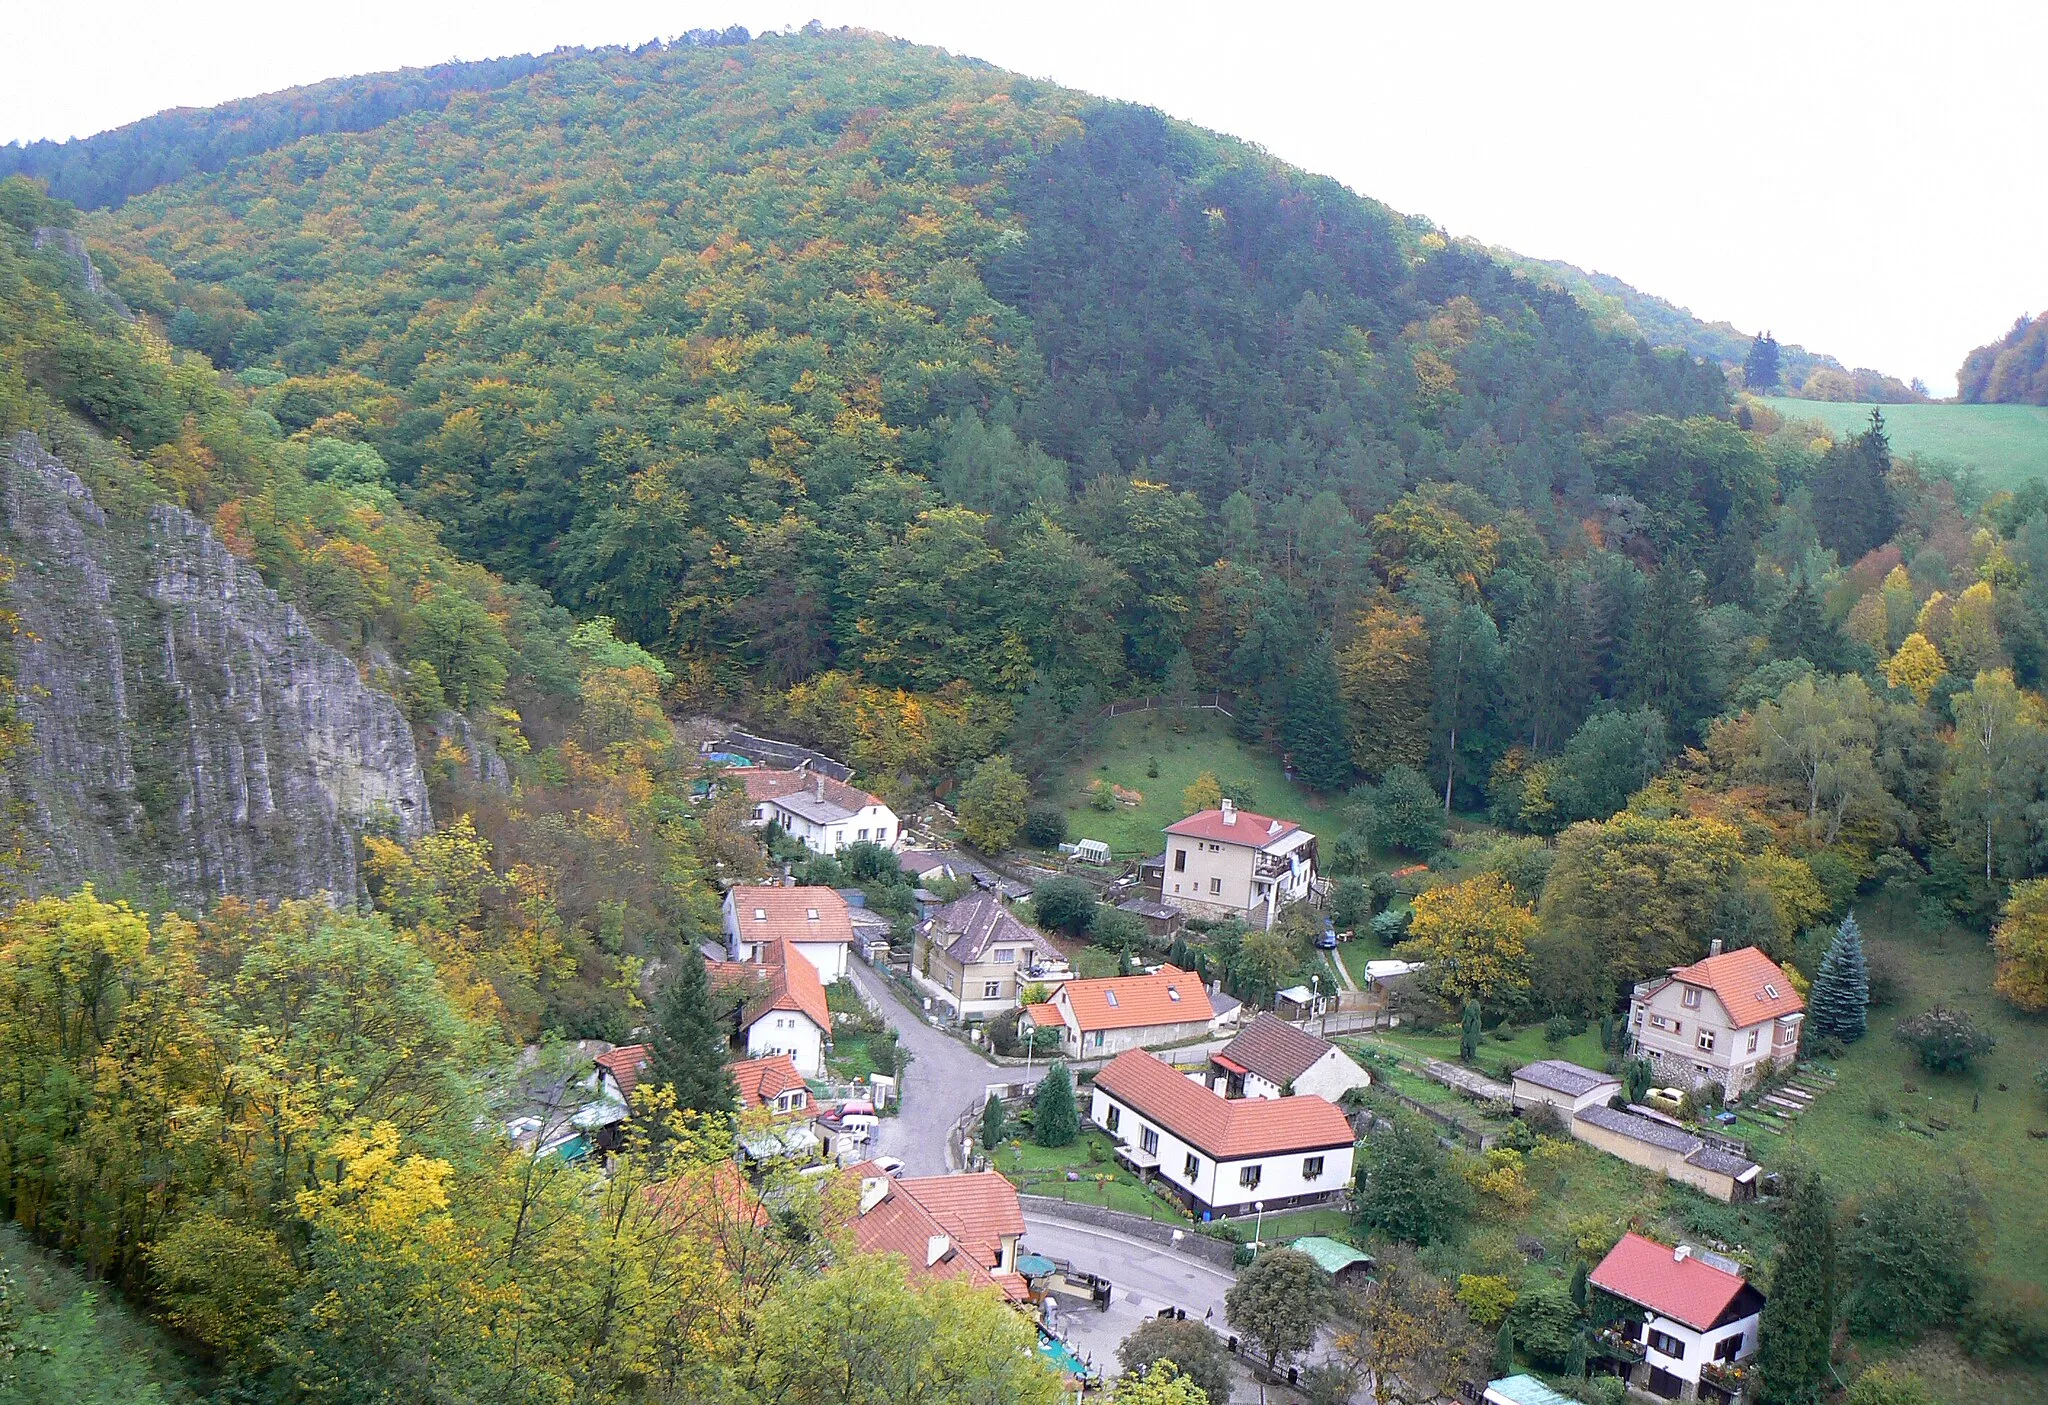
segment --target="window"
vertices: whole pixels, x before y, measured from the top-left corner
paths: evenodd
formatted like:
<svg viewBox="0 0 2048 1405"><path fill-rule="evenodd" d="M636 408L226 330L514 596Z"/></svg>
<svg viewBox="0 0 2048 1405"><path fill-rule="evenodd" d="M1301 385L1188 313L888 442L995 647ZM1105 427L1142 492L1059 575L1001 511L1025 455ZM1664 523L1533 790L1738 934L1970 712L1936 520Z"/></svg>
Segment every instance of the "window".
<svg viewBox="0 0 2048 1405"><path fill-rule="evenodd" d="M1184 1165L1184 1178L1191 1183L1200 1176L1201 1164L1199 1157L1193 1153L1188 1153L1185 1158Z"/></svg>
<svg viewBox="0 0 2048 1405"><path fill-rule="evenodd" d="M1186 872L1187 851L1183 848L1175 851L1174 872Z"/></svg>
<svg viewBox="0 0 2048 1405"><path fill-rule="evenodd" d="M1100 1031L1094 1031L1091 1037L1092 1041L1092 1047L1099 1049L1104 1046L1105 1038L1104 1032Z"/></svg>
<svg viewBox="0 0 2048 1405"><path fill-rule="evenodd" d="M1757 1051L1759 1040L1759 1031L1753 1029L1748 1033L1747 1040L1747 1052L1753 1053Z"/></svg>
<svg viewBox="0 0 2048 1405"><path fill-rule="evenodd" d="M1157 1129L1147 1126L1142 1128L1140 1138L1140 1148L1144 1153L1156 1155L1159 1147L1159 1134Z"/></svg>
<svg viewBox="0 0 2048 1405"><path fill-rule="evenodd" d="M1701 1005L1701 991L1697 988L1689 987L1684 990L1682 1001L1683 1005L1689 1009L1698 1009Z"/></svg>
<svg viewBox="0 0 2048 1405"><path fill-rule="evenodd" d="M876 828L875 835L875 839L877 843L886 843L888 839L888 831L886 827Z"/></svg>
<svg viewBox="0 0 2048 1405"><path fill-rule="evenodd" d="M1115 1008L1119 1006L1118 995L1114 990L1106 990L1104 994L1106 1002L1110 1007Z"/></svg>
<svg viewBox="0 0 2048 1405"><path fill-rule="evenodd" d="M1698 1032L1696 1041L1698 1048L1704 1051L1710 1051L1714 1049L1717 1035L1711 1030L1703 1029Z"/></svg>
<svg viewBox="0 0 2048 1405"><path fill-rule="evenodd" d="M860 828L857 833L858 840L864 842L868 840L870 832L868 828Z"/></svg>
<svg viewBox="0 0 2048 1405"><path fill-rule="evenodd" d="M1745 1334L1738 1332L1716 1344L1714 1359L1720 1361L1733 1361L1739 1356Z"/></svg>
<svg viewBox="0 0 2048 1405"><path fill-rule="evenodd" d="M1651 1349L1676 1360L1683 1360L1685 1356L1685 1343L1659 1330L1651 1329L1648 1334L1648 1344Z"/></svg>
<svg viewBox="0 0 2048 1405"><path fill-rule="evenodd" d="M1121 1108L1112 1103L1108 1108L1106 1116L1106 1128L1113 1133L1119 1129L1121 1117Z"/></svg>
<svg viewBox="0 0 2048 1405"><path fill-rule="evenodd" d="M1217 895L1221 893L1221 881L1220 877L1212 877L1210 880L1210 891L1212 895Z"/></svg>
<svg viewBox="0 0 2048 1405"><path fill-rule="evenodd" d="M984 999L994 1000L1000 998L1001 992L1001 982L997 980L984 981Z"/></svg>
<svg viewBox="0 0 2048 1405"><path fill-rule="evenodd" d="M1254 1189L1259 1186L1262 1176L1262 1167L1256 1163L1240 1168L1239 1181L1240 1186L1246 1189Z"/></svg>
<svg viewBox="0 0 2048 1405"><path fill-rule="evenodd" d="M1775 985L1767 983L1764 987L1764 991L1767 998L1774 1000L1779 999L1779 991Z"/></svg>
<svg viewBox="0 0 2048 1405"><path fill-rule="evenodd" d="M1682 1031L1682 1022L1669 1019L1663 1015L1651 1014L1650 1023L1653 1028L1664 1030L1676 1034Z"/></svg>
<svg viewBox="0 0 2048 1405"><path fill-rule="evenodd" d="M994 952L994 959L999 963L1013 963L1016 958L1016 951L1012 948L1000 948Z"/></svg>
<svg viewBox="0 0 2048 1405"><path fill-rule="evenodd" d="M756 907L753 913L754 919L758 922L765 922L767 915L764 908Z"/></svg>
<svg viewBox="0 0 2048 1405"><path fill-rule="evenodd" d="M1304 1180L1312 1180L1319 1179L1324 1172L1325 1160L1324 1156L1305 1157L1302 1167L1302 1176Z"/></svg>
<svg viewBox="0 0 2048 1405"><path fill-rule="evenodd" d="M1169 985L1167 989L1170 1002L1180 1002L1181 996L1177 986Z"/></svg>

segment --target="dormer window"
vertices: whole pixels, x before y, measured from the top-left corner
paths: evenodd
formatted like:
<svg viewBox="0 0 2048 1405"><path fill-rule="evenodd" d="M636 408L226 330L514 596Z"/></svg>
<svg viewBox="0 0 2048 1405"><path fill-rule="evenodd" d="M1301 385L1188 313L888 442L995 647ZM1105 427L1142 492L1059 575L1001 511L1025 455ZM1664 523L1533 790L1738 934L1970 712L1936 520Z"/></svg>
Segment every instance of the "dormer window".
<svg viewBox="0 0 2048 1405"><path fill-rule="evenodd" d="M1170 1001L1177 1002L1182 998L1176 986L1169 985L1167 989L1168 996Z"/></svg>

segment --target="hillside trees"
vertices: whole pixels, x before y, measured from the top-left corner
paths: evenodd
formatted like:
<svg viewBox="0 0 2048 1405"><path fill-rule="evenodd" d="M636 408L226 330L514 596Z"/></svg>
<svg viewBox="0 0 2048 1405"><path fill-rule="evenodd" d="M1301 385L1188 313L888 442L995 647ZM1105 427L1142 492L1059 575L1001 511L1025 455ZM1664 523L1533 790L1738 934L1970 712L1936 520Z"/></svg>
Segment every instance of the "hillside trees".
<svg viewBox="0 0 2048 1405"><path fill-rule="evenodd" d="M1771 1405L1815 1405L1829 1388L1831 1377L1831 1346L1838 1301L1840 1266L1833 1197L1817 1172L1799 1174L1786 1201L1780 1240L1759 1333L1758 1371L1762 1398Z"/></svg>
<svg viewBox="0 0 2048 1405"><path fill-rule="evenodd" d="M1494 1007L1516 1004L1529 990L1527 946L1536 926L1535 913L1518 902L1513 891L1497 873L1485 873L1463 882L1426 891L1415 898L1404 957L1428 962L1427 983L1448 1007L1472 1009L1468 1002L1481 1002Z"/></svg>
<svg viewBox="0 0 2048 1405"><path fill-rule="evenodd" d="M1376 782L1397 764L1417 769L1428 760L1428 719L1432 686L1429 634L1421 615L1403 613L1388 603L1374 605L1359 616L1352 640L1338 654L1335 661L1345 702L1352 760L1357 769Z"/></svg>
<svg viewBox="0 0 2048 1405"><path fill-rule="evenodd" d="M1808 1024L1816 1034L1849 1044L1863 1037L1867 1028L1867 1008L1870 1002L1868 970L1858 925L1853 912L1845 916L1824 955L1808 996Z"/></svg>

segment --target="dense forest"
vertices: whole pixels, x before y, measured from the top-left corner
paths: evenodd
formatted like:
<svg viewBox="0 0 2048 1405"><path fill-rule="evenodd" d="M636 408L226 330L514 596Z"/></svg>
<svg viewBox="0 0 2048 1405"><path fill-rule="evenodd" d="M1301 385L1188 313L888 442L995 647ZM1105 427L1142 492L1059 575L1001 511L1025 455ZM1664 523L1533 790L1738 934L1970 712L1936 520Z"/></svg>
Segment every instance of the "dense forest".
<svg viewBox="0 0 2048 1405"><path fill-rule="evenodd" d="M1356 902L1374 855L1437 853L1454 814L1508 831L1404 917L1443 1016L1610 1021L1629 982L1726 945L1756 945L1817 981L1835 921L1880 885L1992 937L2006 1002L2048 1009L2048 488L1996 494L1892 453L1882 418L1836 439L1731 386L1723 366L1649 341L1489 254L1229 139L923 48L819 29L582 53L395 87L348 79L330 116L288 104L180 116L111 156L85 216L23 176L0 182L0 429L60 451L111 515L174 502L202 518L431 737L434 833L365 840L365 910L224 900L202 912L146 911L90 889L19 902L0 925L0 1209L176 1326L241 1399L803 1400L824 1373L895 1363L903 1399L1043 1399L1011 1317L969 1294L914 1289L845 1248L844 1211L814 1184L775 1187L772 1214L729 1181L730 1119L661 1106L610 1180L506 1153L483 1088L528 1041L662 1031L691 946L715 930L718 886L765 868L736 800L707 801L673 718L719 712L826 745L905 805L954 786L1016 802L1107 698L1219 689L1237 728L1325 798L1326 863ZM1308 968L1305 932L1208 934L1231 977L1268 990ZM96 292L63 232L77 230L115 297Z"/></svg>
<svg viewBox="0 0 2048 1405"><path fill-rule="evenodd" d="M2048 313L2038 317L2020 316L2003 340L1972 350L1958 372L1959 398L1966 403L2008 403L2048 405Z"/></svg>

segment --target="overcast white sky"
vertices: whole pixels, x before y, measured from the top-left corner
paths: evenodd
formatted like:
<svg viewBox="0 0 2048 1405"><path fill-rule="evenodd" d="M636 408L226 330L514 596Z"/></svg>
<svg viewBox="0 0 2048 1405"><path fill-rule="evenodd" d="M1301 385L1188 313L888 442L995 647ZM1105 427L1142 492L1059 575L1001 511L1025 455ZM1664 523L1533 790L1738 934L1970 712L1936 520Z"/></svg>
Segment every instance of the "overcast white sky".
<svg viewBox="0 0 2048 1405"><path fill-rule="evenodd" d="M811 20L876 28L1100 94L1139 101L1259 143L1280 156L1464 235L1611 273L1712 319L1724 319L1951 392L1964 352L2001 334L2016 315L2048 306L2048 181L2042 180L2041 61L2048 48L2048 4L1721 4L1243 3L943 3L938 0L500 0L486 4L383 0L298 6L248 0L0 0L0 141L86 135L175 105L199 106L348 73L585 44L629 42L740 22L756 32Z"/></svg>

